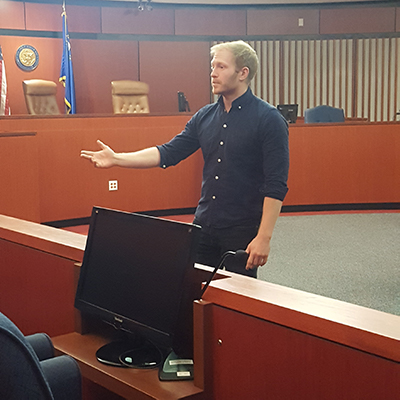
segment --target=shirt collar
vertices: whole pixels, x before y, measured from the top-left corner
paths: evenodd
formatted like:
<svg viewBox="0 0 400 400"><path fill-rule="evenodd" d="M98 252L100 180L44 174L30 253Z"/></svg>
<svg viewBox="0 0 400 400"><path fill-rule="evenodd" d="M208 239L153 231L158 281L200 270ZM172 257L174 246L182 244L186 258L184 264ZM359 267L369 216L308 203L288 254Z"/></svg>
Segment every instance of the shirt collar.
<svg viewBox="0 0 400 400"><path fill-rule="evenodd" d="M236 99L232 102L232 109L241 109L245 106L249 104L253 96L251 89L248 87L247 91L242 95ZM218 99L219 106L220 105L224 110L224 105L222 96L221 95Z"/></svg>

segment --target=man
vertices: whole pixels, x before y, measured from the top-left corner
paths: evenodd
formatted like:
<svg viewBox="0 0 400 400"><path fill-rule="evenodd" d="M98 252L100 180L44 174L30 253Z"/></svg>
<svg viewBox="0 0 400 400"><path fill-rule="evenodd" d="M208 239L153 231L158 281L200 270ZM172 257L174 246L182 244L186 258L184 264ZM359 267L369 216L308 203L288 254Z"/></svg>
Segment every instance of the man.
<svg viewBox="0 0 400 400"><path fill-rule="evenodd" d="M249 85L258 68L258 58L252 47L241 40L214 45L211 49L211 81L213 93L220 96L218 102L204 106L194 115L181 133L165 144L131 153L116 153L102 142L97 141L101 148L98 152L82 151L81 156L90 160L96 167L105 168L116 166L134 168L169 167L178 163L201 148L204 159L202 193L195 215L195 223L203 227L196 262L207 265L216 266L223 253L244 248L249 255L245 268L237 264L234 259L226 259L225 266L227 270L257 278L257 268L266 263L270 250L270 242L275 224L280 212L283 200L287 192L287 180L289 160L288 147L288 124L277 109L252 94Z"/></svg>

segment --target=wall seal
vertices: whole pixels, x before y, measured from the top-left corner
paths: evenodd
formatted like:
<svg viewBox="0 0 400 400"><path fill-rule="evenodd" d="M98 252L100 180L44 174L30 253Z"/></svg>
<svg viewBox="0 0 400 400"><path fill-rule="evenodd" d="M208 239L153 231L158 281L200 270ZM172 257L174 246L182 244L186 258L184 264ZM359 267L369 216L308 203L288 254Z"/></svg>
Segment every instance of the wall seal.
<svg viewBox="0 0 400 400"><path fill-rule="evenodd" d="M39 63L39 55L37 51L33 46L27 45L21 45L17 50L15 58L16 63L20 69L29 72L35 70Z"/></svg>

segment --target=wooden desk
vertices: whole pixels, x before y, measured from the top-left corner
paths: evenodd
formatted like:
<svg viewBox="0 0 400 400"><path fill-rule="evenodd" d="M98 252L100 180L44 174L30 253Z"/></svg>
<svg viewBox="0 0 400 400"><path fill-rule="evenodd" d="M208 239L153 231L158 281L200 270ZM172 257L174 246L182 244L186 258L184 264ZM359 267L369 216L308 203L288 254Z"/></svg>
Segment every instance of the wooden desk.
<svg viewBox="0 0 400 400"><path fill-rule="evenodd" d="M125 399L151 399L168 400L189 399L198 400L202 399L206 400L202 389L195 386L194 381L166 382L161 382L158 378L158 369L141 370L108 366L98 362L95 356L97 350L103 345L107 343L106 339L102 336L94 334L88 334L82 335L78 333L72 333L53 338L53 343L59 354L69 354L77 360L80 366L83 376L93 382L97 382L110 391L117 394Z"/></svg>

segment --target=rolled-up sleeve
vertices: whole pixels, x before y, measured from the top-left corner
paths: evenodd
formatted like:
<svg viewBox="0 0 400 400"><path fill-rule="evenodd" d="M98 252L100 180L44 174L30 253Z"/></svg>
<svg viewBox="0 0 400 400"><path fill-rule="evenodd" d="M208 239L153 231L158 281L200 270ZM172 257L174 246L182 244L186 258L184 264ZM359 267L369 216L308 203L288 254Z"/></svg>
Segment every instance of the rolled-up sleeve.
<svg viewBox="0 0 400 400"><path fill-rule="evenodd" d="M260 189L261 193L266 197L274 198L283 201L288 191L287 183L289 168L289 154L288 131L288 125L277 109L272 109L267 114L265 118L263 118L260 131L263 135L262 145L263 147L263 160L264 182Z"/></svg>
<svg viewBox="0 0 400 400"><path fill-rule="evenodd" d="M177 164L188 157L199 149L200 145L197 137L196 128L196 113L186 125L183 131L168 142L157 146L160 153L160 167L164 169Z"/></svg>

